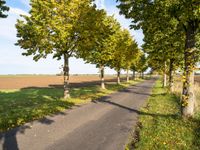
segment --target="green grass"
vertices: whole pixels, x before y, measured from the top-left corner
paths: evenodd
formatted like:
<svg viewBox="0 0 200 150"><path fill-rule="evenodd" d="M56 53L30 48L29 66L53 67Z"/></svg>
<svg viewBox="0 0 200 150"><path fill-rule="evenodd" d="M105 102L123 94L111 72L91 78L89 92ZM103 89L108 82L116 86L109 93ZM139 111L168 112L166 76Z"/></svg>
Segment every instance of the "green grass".
<svg viewBox="0 0 200 150"><path fill-rule="evenodd" d="M99 86L100 85L77 88L73 88L70 92L71 98L67 100L62 99L63 93L63 89L55 88L35 88L15 90L1 90L0 93L0 132L6 131L10 129L23 124L27 122L45 117L47 115L55 114L56 112L60 112L70 108L75 105L80 104L86 103L88 102L122 89L129 86L131 84L135 84L141 81L134 81L136 82L131 81L130 83L123 83L120 85L116 85L115 83L106 85L107 89L102 91Z"/></svg>
<svg viewBox="0 0 200 150"><path fill-rule="evenodd" d="M127 150L132 149L145 150L200 150L200 115L196 115L196 117L191 119L182 119L180 109L179 98L172 94L168 94L166 89L161 88L161 82L157 80L157 82L148 101L148 105L144 108L141 109L141 113L137 129L136 130L137 135L131 143L127 146Z"/></svg>

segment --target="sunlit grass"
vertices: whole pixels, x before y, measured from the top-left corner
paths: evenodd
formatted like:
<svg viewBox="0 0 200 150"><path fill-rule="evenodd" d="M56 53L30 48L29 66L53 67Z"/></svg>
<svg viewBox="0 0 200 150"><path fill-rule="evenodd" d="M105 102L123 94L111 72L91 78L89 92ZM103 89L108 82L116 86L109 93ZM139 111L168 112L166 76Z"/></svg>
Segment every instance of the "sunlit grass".
<svg viewBox="0 0 200 150"><path fill-rule="evenodd" d="M168 93L166 89L161 88L161 82L158 80L149 99L147 107L141 109L141 113L139 121L139 125L136 130L138 134L138 136L134 138L134 140L128 145L127 149L133 149L146 150L200 150L200 118L196 117L197 118L186 119L182 119L181 115L180 106L180 99L178 96Z"/></svg>
<svg viewBox="0 0 200 150"><path fill-rule="evenodd" d="M57 112L63 111L70 108L75 105L79 105L96 99L127 87L132 84L135 84L143 80L136 81L132 81L129 83L122 83L120 86L114 83L110 83L106 85L107 90L102 90L99 85L93 86L84 87L76 88L72 88L70 91L71 98L67 100L63 99L63 88L28 88L17 90L1 90L0 93L0 132L8 130L12 128L23 124L32 120L43 118L47 115L54 114Z"/></svg>

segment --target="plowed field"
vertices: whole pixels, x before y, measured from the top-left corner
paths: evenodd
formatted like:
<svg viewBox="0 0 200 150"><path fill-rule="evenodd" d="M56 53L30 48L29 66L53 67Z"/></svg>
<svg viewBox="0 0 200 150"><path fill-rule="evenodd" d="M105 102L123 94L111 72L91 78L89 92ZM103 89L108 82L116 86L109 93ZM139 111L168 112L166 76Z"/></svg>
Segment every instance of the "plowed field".
<svg viewBox="0 0 200 150"><path fill-rule="evenodd" d="M200 83L200 75L196 75L198 76L195 76L195 82L196 82Z"/></svg>
<svg viewBox="0 0 200 150"><path fill-rule="evenodd" d="M62 87L63 83L63 77L61 76L1 76L0 79L0 89L17 89L26 88L43 87ZM98 84L99 82L99 76L97 75L90 75L86 76L71 76L70 78L70 82L72 87L80 86L84 86L90 84ZM109 76L105 77L106 82L111 81L115 81L114 77L112 76Z"/></svg>

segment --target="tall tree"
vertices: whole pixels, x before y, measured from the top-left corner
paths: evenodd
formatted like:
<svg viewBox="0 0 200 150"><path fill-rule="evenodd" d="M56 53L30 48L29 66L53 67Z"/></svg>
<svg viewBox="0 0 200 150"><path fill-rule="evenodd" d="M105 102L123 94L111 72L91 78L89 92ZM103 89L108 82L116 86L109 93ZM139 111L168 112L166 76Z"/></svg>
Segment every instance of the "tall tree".
<svg viewBox="0 0 200 150"><path fill-rule="evenodd" d="M4 0L0 0L0 18L6 18L7 16L8 15L4 14L5 11L9 11L9 7L8 7L4 4L6 4L6 1Z"/></svg>
<svg viewBox="0 0 200 150"><path fill-rule="evenodd" d="M143 55L140 55L139 61L137 63L137 70L140 74L140 78L144 79L144 72L147 70L148 66L146 57L144 53L141 54Z"/></svg>
<svg viewBox="0 0 200 150"><path fill-rule="evenodd" d="M173 72L175 68L174 66L178 65L182 60L183 58L184 40L182 32L176 28L177 22L176 20L171 19L171 14L170 16L169 12L164 9L165 7L162 2L156 1L158 2L154 4L156 8L157 9L151 9L152 16L155 18L151 17L144 21L146 23L143 27L145 36L144 41L146 42L143 46L145 51L150 57L151 58L153 54L156 59L157 59L157 63L161 65L162 66L161 71L162 69L163 79L163 87L167 87L167 72L169 76L169 85L170 89L174 89L172 87L173 79L172 72ZM169 66L170 73L168 73L168 68ZM169 63L170 61L174 63ZM150 24L149 26L145 25Z"/></svg>
<svg viewBox="0 0 200 150"><path fill-rule="evenodd" d="M120 84L120 74L121 68L122 70L125 65L126 64L124 64L126 60L126 55L125 55L130 48L130 47L132 40L132 36L131 38L130 34L128 30L119 30L117 34L115 36L115 46L112 53L112 58L109 63L109 66L115 70L116 70L117 74L117 83Z"/></svg>
<svg viewBox="0 0 200 150"><path fill-rule="evenodd" d="M131 70L131 66L139 59L140 55L140 51L136 42L134 42L136 41L132 39L129 46L127 44L127 47L124 52L125 54L124 66L123 69L125 69L127 73L126 72L126 77L128 83L129 81L129 70Z"/></svg>
<svg viewBox="0 0 200 150"><path fill-rule="evenodd" d="M79 21L82 20L84 15L86 21L87 20L90 19L90 14L96 14L96 10L94 6L92 6L90 0L85 0L81 1L77 0L67 0L69 1L63 0L58 1L56 0L47 1L39 0L31 0L31 5L32 7L30 11L30 17L26 16L23 16L24 20L18 20L16 25L17 31L17 36L19 39L17 43L20 47L27 50L22 54L26 56L33 55L33 60L37 61L41 58L46 58L48 54L53 54L53 58L60 60L62 57L64 60L64 65L63 69L64 75L64 98L69 98L69 58L75 56L76 56L78 48L78 40L80 36L80 29L85 30L78 26L83 26L83 22Z"/></svg>
<svg viewBox="0 0 200 150"><path fill-rule="evenodd" d="M128 72L130 69L131 64L137 57L138 49L137 44L131 36L128 30L119 30L119 33L118 31L116 35L115 33L115 46L112 53L112 58L109 63L109 67L110 67L116 70L117 72L117 83L120 84L120 73L121 69L123 69L127 70L127 81L129 80L129 76Z"/></svg>
<svg viewBox="0 0 200 150"><path fill-rule="evenodd" d="M133 27L136 29L142 28L146 37L149 34L145 31L151 30L154 31L154 27L159 27L162 33L166 33L166 30L170 31L168 27L170 23L171 33L175 32L180 34L177 35L184 35L179 38L185 39L184 46L185 44L184 52L181 53L184 54L185 66L184 68L185 76L184 75L185 80L183 84L182 103L182 116L192 116L194 112L194 108L195 100L193 87L194 77L194 71L193 69L197 61L199 55L199 51L196 42L198 38L198 33L200 29L200 10L199 12L200 5L199 0L190 0L192 1L184 0L169 0L147 1L138 1L134 0L130 2L129 0L120 0L120 5L121 13L125 14L127 18L132 18L134 19L132 28Z"/></svg>
<svg viewBox="0 0 200 150"><path fill-rule="evenodd" d="M178 28L182 28L184 35L185 33L185 39L184 60L184 79L182 97L182 112L183 116L192 116L194 113L195 102L194 85L194 70L197 62L199 58L199 49L196 44L196 38L199 38L198 34L200 31L200 4L199 0L197 0L185 1L177 0L172 2L169 6L169 10L171 10L171 16L178 21Z"/></svg>
<svg viewBox="0 0 200 150"><path fill-rule="evenodd" d="M117 33L115 35L115 42L114 40L115 45L112 51L112 58L111 58L109 63L109 67L114 68L112 69L116 70L117 74L117 84L120 84L120 74L122 67L122 65L124 61L124 56L122 52L123 47L124 49L124 43L123 45L124 41L123 40L124 36L123 36L124 34L122 33L124 33L120 28Z"/></svg>
<svg viewBox="0 0 200 150"><path fill-rule="evenodd" d="M139 48L136 56L135 54L135 57L133 61L131 63L130 70L133 72L132 77L133 80L136 80L136 72L140 71L139 70L139 62L141 58L141 57L143 54L143 53Z"/></svg>
<svg viewBox="0 0 200 150"><path fill-rule="evenodd" d="M87 43L87 39L81 39L80 53L80 57L84 59L87 63L96 64L96 66L100 69L101 87L103 89L105 89L104 76L104 68L108 65L112 58L114 49L115 49L116 45L116 33L117 35L120 29L120 25L113 16L106 16L105 14L105 16L102 21L101 21L93 27L91 28L96 28L96 32L92 33L87 32L87 36L89 36L89 40L90 40L89 44L84 44Z"/></svg>

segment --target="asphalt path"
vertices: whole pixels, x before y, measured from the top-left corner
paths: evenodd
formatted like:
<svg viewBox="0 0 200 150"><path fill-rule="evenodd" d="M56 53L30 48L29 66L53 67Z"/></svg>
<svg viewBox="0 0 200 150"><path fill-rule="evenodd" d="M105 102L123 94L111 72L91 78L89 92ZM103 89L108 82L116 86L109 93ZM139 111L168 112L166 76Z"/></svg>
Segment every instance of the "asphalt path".
<svg viewBox="0 0 200 150"><path fill-rule="evenodd" d="M137 123L139 114L143 115L145 114L140 113L140 108L145 105L147 99L151 92L152 87L155 83L155 79L151 79L146 81L130 87L124 90L114 93L108 96L103 97L100 99L78 107L78 106L75 107L62 113L57 114L53 116L49 116L41 120L25 124L25 125L5 133L0 133L0 149L7 150L124 150L126 144L127 144L131 131L133 131Z"/></svg>

